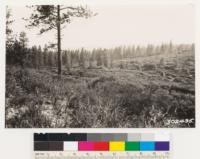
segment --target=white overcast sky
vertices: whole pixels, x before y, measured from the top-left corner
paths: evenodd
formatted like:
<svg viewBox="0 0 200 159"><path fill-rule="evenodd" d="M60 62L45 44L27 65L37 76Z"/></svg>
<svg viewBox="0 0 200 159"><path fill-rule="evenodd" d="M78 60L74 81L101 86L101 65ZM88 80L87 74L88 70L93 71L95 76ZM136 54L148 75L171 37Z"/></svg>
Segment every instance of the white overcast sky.
<svg viewBox="0 0 200 159"><path fill-rule="evenodd" d="M73 48L79 48L83 47L88 49L100 47L113 47L121 45L127 45L138 44L145 45L149 43L155 44L159 44L163 42L168 42L171 40L175 43L193 43L195 39L195 15L194 6L190 4L163 4L157 5L153 4L145 5L134 4L130 5L113 5L87 5L91 10L98 13L98 15L89 19L74 19L72 23L67 25L67 26L62 32L63 36L62 43L62 49ZM11 8L13 16L12 17L15 21L12 26L14 32L17 33L24 31L27 33L29 40L29 45L40 45L44 46L45 43L51 42L55 42L56 39L55 32L51 31L42 35L38 36L39 30L38 28L30 30L26 29L25 26L26 22L21 18L23 17L27 18L30 14L30 9L23 6L8 6Z"/></svg>

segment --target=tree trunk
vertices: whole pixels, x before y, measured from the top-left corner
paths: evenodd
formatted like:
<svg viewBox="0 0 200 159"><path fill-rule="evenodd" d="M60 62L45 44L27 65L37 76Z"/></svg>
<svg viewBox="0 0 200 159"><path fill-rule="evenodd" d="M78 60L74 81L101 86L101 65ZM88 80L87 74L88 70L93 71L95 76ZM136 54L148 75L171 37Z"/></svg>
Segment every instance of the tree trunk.
<svg viewBox="0 0 200 159"><path fill-rule="evenodd" d="M57 8L57 40L58 54L58 75L61 76L61 71L62 69L61 70L62 65L61 64L62 60L61 53L61 34L60 19L60 5L58 5Z"/></svg>

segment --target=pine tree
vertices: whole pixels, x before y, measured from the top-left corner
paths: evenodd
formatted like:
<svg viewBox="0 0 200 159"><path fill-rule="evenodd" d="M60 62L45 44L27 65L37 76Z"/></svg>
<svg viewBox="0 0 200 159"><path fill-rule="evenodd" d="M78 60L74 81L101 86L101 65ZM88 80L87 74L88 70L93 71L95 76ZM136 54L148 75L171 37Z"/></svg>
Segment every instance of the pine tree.
<svg viewBox="0 0 200 159"><path fill-rule="evenodd" d="M97 66L102 66L102 56L101 51L102 53L101 49L98 49L96 55L96 60Z"/></svg>
<svg viewBox="0 0 200 159"><path fill-rule="evenodd" d="M89 56L89 68L92 68L93 66L93 59L94 61L93 57L93 53L92 52Z"/></svg>
<svg viewBox="0 0 200 159"><path fill-rule="evenodd" d="M82 47L80 54L80 59L79 57L80 62L79 65L81 68L85 68L85 51Z"/></svg>
<svg viewBox="0 0 200 159"><path fill-rule="evenodd" d="M18 53L12 56L14 56L14 57L19 59L18 61L20 64L20 66L24 67L26 62L25 59L26 61L27 52L28 40L27 36L25 32L21 32L19 36L19 43L21 47L21 49L17 51L18 50L14 50Z"/></svg>
<svg viewBox="0 0 200 159"><path fill-rule="evenodd" d="M103 55L103 63L105 67L108 67L108 61L107 52L104 48Z"/></svg>
<svg viewBox="0 0 200 159"><path fill-rule="evenodd" d="M43 51L43 62L44 66L48 66L48 49L47 45L45 45Z"/></svg>
<svg viewBox="0 0 200 159"><path fill-rule="evenodd" d="M109 54L110 64L110 68L113 68L113 58L114 58L113 54L113 50L111 49Z"/></svg>
<svg viewBox="0 0 200 159"><path fill-rule="evenodd" d="M70 71L70 64L69 55L69 51L65 51L64 53L63 60L63 64L64 64L68 71Z"/></svg>
<svg viewBox="0 0 200 159"><path fill-rule="evenodd" d="M41 46L39 46L38 49L38 61L39 59L38 69L44 65L43 60L43 56Z"/></svg>
<svg viewBox="0 0 200 159"><path fill-rule="evenodd" d="M70 23L73 17L83 17L87 18L92 16L96 14L93 14L87 7L77 6L79 7L66 6L56 5L58 6L52 5L39 5L35 6L31 6L34 10L29 19L25 19L29 21L29 23L28 27L32 28L33 27L38 27L42 26L42 28L40 30L40 34L42 34L53 29L56 29L57 33L57 43L58 57L57 56L58 63L57 61L58 69L58 75L61 76L62 65L61 50L61 31L64 26L65 28L65 24L68 23Z"/></svg>
<svg viewBox="0 0 200 159"><path fill-rule="evenodd" d="M146 49L146 56L150 56L153 55L153 51L154 51L153 45L149 44Z"/></svg>
<svg viewBox="0 0 200 159"><path fill-rule="evenodd" d="M133 46L129 48L131 53L131 56L129 57L134 58L135 56L135 46L133 44Z"/></svg>
<svg viewBox="0 0 200 159"><path fill-rule="evenodd" d="M170 41L169 46L169 53L173 53L173 46L172 41Z"/></svg>
<svg viewBox="0 0 200 159"><path fill-rule="evenodd" d="M136 57L141 56L141 49L139 45L138 45L136 49L136 53L135 51Z"/></svg>
<svg viewBox="0 0 200 159"><path fill-rule="evenodd" d="M13 38L12 33L13 31L12 32L11 26L14 21L15 20L11 20L11 15L12 17L11 11L7 6L6 9L6 49L8 50L10 48L14 41Z"/></svg>
<svg viewBox="0 0 200 159"><path fill-rule="evenodd" d="M50 50L50 52L48 52L48 62L47 62L49 67L52 67L54 64L53 58L53 54Z"/></svg>

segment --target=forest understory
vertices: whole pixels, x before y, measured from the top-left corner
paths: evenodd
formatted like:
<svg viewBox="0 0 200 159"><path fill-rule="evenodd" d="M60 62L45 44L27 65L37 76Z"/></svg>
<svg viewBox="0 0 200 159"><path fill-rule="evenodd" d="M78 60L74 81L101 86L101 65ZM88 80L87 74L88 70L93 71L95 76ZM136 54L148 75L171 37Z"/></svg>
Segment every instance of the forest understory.
<svg viewBox="0 0 200 159"><path fill-rule="evenodd" d="M123 128L165 127L195 127L195 81L194 54L185 53L170 55L159 55L148 57L141 57L130 59L125 59L122 61L114 61L113 68L97 67L75 67L68 70L63 67L62 78L58 78L56 68L42 68L38 69L30 68L24 68L17 66L7 65L6 70L6 107L5 111L6 123L6 127L11 128L79 128ZM121 68L120 66L123 61L125 67ZM168 121L174 121L171 123Z"/></svg>

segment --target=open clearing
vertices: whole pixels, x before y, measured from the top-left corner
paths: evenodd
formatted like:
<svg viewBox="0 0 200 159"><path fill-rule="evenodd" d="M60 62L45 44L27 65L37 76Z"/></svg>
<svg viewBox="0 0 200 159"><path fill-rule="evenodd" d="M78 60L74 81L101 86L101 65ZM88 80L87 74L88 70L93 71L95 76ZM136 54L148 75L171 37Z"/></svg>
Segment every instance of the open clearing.
<svg viewBox="0 0 200 159"><path fill-rule="evenodd" d="M10 66L6 67L6 127L54 127L58 128L73 127L130 127L134 128L143 127L195 127L195 119L192 123L182 122L168 124L168 121L174 120L181 121L190 120L195 117L195 84L194 55L184 52L180 54L160 55L145 57L140 57L128 60L118 61L114 61L114 68L105 68L101 67L95 68L87 68L83 69L78 67L63 71L62 79L59 79L55 68L50 69L44 68L40 70ZM123 68L118 67L122 62Z"/></svg>

